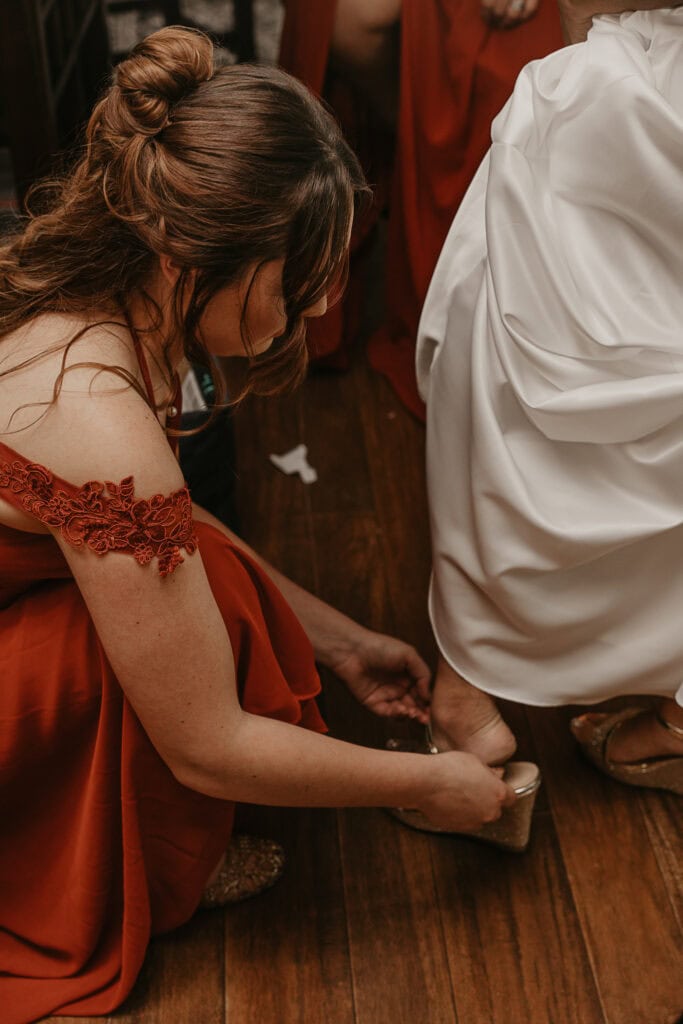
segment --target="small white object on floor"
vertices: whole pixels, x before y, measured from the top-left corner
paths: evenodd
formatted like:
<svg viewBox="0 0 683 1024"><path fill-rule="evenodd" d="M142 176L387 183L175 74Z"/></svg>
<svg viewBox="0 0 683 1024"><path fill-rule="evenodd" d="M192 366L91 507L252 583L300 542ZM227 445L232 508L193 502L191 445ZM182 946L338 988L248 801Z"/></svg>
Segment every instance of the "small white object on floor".
<svg viewBox="0 0 683 1024"><path fill-rule="evenodd" d="M270 461L279 469L284 473L289 475L298 473L304 483L309 484L317 481L317 472L308 462L308 450L306 445L302 443L282 455L270 454Z"/></svg>

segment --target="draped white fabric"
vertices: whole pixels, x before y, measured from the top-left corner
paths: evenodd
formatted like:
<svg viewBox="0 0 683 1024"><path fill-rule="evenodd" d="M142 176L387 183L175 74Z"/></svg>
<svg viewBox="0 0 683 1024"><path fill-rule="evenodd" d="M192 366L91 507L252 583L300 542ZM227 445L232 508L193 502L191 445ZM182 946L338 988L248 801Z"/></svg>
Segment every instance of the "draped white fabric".
<svg viewBox="0 0 683 1024"><path fill-rule="evenodd" d="M440 650L458 672L489 693L534 704L593 703L615 695L653 693L683 697L683 9L597 18L586 43L565 48L523 69L511 98L492 126L492 145L454 221L433 278L420 325L417 360L419 382L428 413L427 457L434 558L430 611Z"/></svg>

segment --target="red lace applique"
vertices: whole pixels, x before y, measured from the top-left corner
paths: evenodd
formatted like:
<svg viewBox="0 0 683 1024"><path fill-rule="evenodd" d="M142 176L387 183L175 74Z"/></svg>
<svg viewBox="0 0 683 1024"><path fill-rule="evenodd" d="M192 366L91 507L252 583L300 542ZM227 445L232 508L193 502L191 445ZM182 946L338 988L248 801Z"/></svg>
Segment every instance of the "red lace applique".
<svg viewBox="0 0 683 1024"><path fill-rule="evenodd" d="M134 479L130 475L119 483L90 481L68 493L56 484L51 473L40 465L13 461L0 463L0 488L7 488L20 497L23 508L48 526L59 529L64 537L75 546L86 545L100 556L112 551L130 552L140 565L148 565L156 556L160 575L166 577L184 560L180 552L181 547L192 555L198 546L192 519L192 505L187 486L166 497L158 494L148 499L137 500L134 496Z"/></svg>

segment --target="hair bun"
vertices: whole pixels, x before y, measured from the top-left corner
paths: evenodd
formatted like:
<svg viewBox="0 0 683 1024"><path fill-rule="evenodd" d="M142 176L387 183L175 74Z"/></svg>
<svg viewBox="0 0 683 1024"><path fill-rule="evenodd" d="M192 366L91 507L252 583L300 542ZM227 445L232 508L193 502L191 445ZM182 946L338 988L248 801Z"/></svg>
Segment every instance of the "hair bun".
<svg viewBox="0 0 683 1024"><path fill-rule="evenodd" d="M167 125L171 108L202 82L211 79L213 72L213 43L203 32L189 28L167 27L152 34L135 46L129 57L120 63L115 70L114 81L123 102L121 113L127 116L129 131L153 136Z"/></svg>

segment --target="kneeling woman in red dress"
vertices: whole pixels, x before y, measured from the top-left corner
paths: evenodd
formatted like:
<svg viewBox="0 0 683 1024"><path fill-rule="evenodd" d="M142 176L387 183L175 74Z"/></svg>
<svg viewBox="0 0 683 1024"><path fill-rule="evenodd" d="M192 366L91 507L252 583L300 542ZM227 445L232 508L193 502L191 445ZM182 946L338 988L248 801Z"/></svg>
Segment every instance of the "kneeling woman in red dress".
<svg viewBox="0 0 683 1024"><path fill-rule="evenodd" d="M214 70L209 39L184 29L165 29L142 43L115 71L115 82L91 115L83 157L67 177L45 188L40 209L0 250L0 719L0 794L3 841L0 847L0 997L4 1024L24 1024L50 1013L105 1014L122 1002L136 979L150 935L178 926L194 912L208 887L213 903L239 895L241 855L257 861L263 850L230 845L234 801L284 805L399 805L419 809L439 826L469 831L496 817L513 795L496 774L466 753L434 757L367 749L327 738L314 699L319 687L314 658L336 669L359 699L378 713L426 717L428 671L415 650L364 629L266 568L212 517L192 505L166 432L176 419L177 372L185 358L241 355L249 360L251 385L269 388L304 369L304 320L324 312L329 289L343 272L356 194L364 188L358 167L336 126L304 88L279 70L233 67ZM264 881L277 872L278 851L266 849Z"/></svg>

